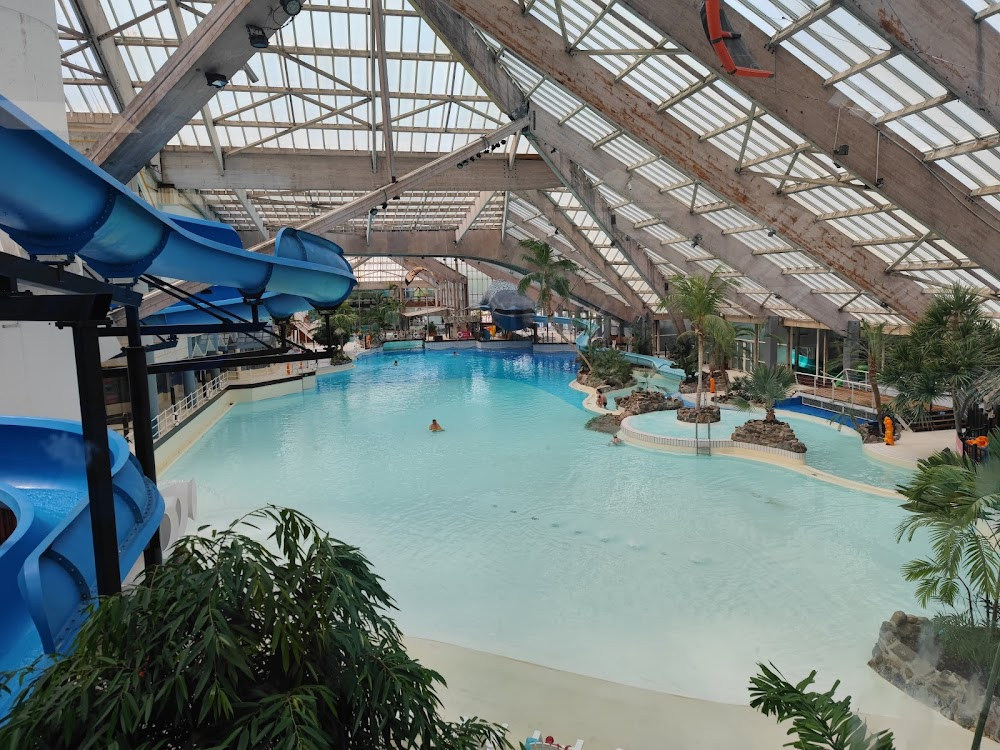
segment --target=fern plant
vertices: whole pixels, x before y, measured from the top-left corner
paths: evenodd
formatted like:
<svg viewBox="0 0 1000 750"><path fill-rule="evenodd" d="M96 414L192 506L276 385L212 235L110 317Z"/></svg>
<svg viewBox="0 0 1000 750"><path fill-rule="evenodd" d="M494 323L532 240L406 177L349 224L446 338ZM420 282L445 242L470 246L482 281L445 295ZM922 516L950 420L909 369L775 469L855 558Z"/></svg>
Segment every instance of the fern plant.
<svg viewBox="0 0 1000 750"><path fill-rule="evenodd" d="M888 731L870 733L866 724L851 708L851 696L839 700L834 697L840 683L836 681L827 692L816 692L808 689L815 683L816 670L797 684L792 684L772 665L758 664L760 674L750 679L751 707L760 711L766 716L774 716L779 723L791 721L787 734L797 736L796 740L784 745L799 750L895 750L892 733Z"/></svg>

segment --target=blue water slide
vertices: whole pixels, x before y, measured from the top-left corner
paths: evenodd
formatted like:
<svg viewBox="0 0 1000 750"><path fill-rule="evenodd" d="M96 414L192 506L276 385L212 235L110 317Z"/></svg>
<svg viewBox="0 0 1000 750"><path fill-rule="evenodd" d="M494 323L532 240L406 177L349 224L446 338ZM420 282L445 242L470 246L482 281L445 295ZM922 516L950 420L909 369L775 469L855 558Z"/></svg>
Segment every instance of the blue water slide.
<svg viewBox="0 0 1000 750"><path fill-rule="evenodd" d="M166 325L219 323L219 318L206 310L204 305L195 305L184 302L178 302L158 312L143 318L143 323L150 325ZM251 320L253 313L251 306L243 298L239 290L229 287L214 287L198 295L211 303L213 312L247 320ZM275 320L284 320L296 313L309 310L313 306L304 298L299 296L267 292L260 299L260 315Z"/></svg>
<svg viewBox="0 0 1000 750"><path fill-rule="evenodd" d="M86 472L86 451L79 422L45 419L0 417L0 503L13 512L17 522L13 535L0 546L0 600L4 603L0 622L0 671L20 669L43 655L66 652L85 617L87 606L97 594L96 575ZM163 517L165 501L155 486L144 474L124 439L110 430L109 437L121 578L126 578ZM0 692L0 721L6 713L14 696Z"/></svg>
<svg viewBox="0 0 1000 750"><path fill-rule="evenodd" d="M235 230L225 224L169 215L152 207L0 95L0 161L8 178L0 182L0 226L31 255L78 255L105 278L130 279L145 273L236 288L244 295L255 296L270 292L304 298L310 307L333 308L347 297L357 281L339 246L320 237L290 228L282 228L276 237L274 256L245 251Z"/></svg>

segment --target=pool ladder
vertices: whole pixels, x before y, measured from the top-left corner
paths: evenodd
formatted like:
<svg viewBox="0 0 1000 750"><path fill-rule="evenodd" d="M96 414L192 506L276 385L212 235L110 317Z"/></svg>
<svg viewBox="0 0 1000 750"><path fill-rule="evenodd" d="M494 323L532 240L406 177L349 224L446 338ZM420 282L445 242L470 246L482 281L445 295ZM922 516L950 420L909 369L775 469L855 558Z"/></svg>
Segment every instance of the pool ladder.
<svg viewBox="0 0 1000 750"><path fill-rule="evenodd" d="M711 456L711 423L707 423L708 442L706 444L702 445L699 434L699 423L695 422L696 455L702 455Z"/></svg>

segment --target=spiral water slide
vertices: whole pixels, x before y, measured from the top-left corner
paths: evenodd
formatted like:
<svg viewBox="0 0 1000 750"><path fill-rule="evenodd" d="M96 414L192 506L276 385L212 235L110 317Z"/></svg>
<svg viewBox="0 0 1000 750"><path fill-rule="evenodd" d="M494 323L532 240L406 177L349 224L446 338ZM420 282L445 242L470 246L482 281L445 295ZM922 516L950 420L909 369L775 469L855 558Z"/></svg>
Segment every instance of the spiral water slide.
<svg viewBox="0 0 1000 750"><path fill-rule="evenodd" d="M224 308L249 314L245 299L258 300L271 317L282 319L299 310L336 308L349 294L357 281L339 246L319 237L287 227L278 233L273 257L244 250L236 232L227 225L166 214L149 205L4 98L0 96L0 226L34 258L79 257L106 279L131 280L146 274L219 286ZM13 533L0 547L0 671L22 667L40 656L66 650L84 618L87 604L97 592L86 473L86 449L78 422L0 417L0 504L17 520ZM109 432L121 573L124 580L164 516L164 499L157 487L146 477L122 437ZM179 304L165 317L170 323L201 322L212 318L193 306ZM0 722L12 697L0 691Z"/></svg>

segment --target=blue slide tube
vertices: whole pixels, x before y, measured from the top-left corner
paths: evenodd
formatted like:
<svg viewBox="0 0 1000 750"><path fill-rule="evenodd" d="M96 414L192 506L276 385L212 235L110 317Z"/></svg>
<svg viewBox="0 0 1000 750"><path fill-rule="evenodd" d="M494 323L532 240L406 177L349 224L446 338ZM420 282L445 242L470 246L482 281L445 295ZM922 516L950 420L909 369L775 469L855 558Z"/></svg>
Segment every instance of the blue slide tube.
<svg viewBox="0 0 1000 750"><path fill-rule="evenodd" d="M0 164L4 164L6 179L0 182L0 227L32 255L78 255L106 278L133 279L144 273L233 287L252 297L268 291L305 298L311 307L333 308L347 297L357 281L339 246L318 236L285 227L277 233L274 256L245 251L234 229L224 224L174 216L155 209L4 98L0 96Z"/></svg>
<svg viewBox="0 0 1000 750"><path fill-rule="evenodd" d="M66 652L85 618L87 606L97 594L95 565L86 474L86 451L79 422L45 419L0 417L0 504L13 511L18 523L12 536L0 546L0 600L4 605L0 623L0 671L19 669L48 654ZM164 500L154 484L145 476L123 437L109 431L121 579L133 568L164 514ZM0 692L0 721L9 708L14 696Z"/></svg>

